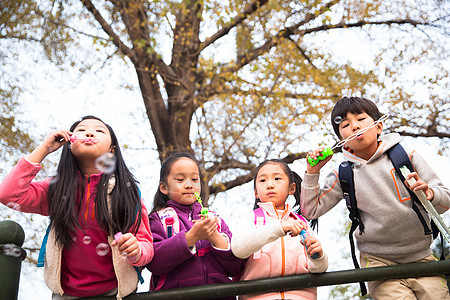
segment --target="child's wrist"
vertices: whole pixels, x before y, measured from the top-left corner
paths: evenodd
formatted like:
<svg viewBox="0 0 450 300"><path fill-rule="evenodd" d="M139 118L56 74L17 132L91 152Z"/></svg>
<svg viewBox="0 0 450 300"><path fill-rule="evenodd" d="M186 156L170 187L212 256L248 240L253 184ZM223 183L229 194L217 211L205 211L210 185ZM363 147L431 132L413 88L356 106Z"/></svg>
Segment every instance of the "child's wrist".
<svg viewBox="0 0 450 300"><path fill-rule="evenodd" d="M134 263L138 262L141 258L142 254L142 251L140 245L139 246L139 250L138 254L134 255L135 256L131 256L127 258L129 262L133 264Z"/></svg>

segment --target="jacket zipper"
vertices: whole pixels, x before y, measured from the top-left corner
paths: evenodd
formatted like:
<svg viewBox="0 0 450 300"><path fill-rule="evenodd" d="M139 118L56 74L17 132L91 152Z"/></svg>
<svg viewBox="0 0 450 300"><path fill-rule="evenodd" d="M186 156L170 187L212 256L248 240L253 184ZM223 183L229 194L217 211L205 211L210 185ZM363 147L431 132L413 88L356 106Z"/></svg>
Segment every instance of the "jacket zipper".
<svg viewBox="0 0 450 300"><path fill-rule="evenodd" d="M88 218L88 214L90 198L90 176L89 175L87 179L86 196L86 200L85 215L85 219L87 222Z"/></svg>

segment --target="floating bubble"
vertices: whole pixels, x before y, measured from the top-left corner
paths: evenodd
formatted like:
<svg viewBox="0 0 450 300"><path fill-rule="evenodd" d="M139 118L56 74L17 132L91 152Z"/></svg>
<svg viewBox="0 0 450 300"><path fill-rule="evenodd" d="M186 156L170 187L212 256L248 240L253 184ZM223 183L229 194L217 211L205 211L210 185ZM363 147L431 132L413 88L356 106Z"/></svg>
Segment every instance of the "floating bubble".
<svg viewBox="0 0 450 300"><path fill-rule="evenodd" d="M343 161L341 164L341 166L345 168L346 167L348 166L348 162L347 161Z"/></svg>
<svg viewBox="0 0 450 300"><path fill-rule="evenodd" d="M88 245L89 244L91 243L91 237L89 236L84 236L82 240L84 244Z"/></svg>
<svg viewBox="0 0 450 300"><path fill-rule="evenodd" d="M129 182L127 182L126 185L127 188L130 188L131 187L131 183Z"/></svg>
<svg viewBox="0 0 450 300"><path fill-rule="evenodd" d="M20 204L12 202L10 202L7 204L7 208L8 206L9 208L17 211L21 211L21 207Z"/></svg>
<svg viewBox="0 0 450 300"><path fill-rule="evenodd" d="M16 257L20 257L22 252L20 248L18 247L14 247L14 249L12 251L12 256Z"/></svg>
<svg viewBox="0 0 450 300"><path fill-rule="evenodd" d="M338 125L342 122L343 118L340 116L336 116L333 121L336 125Z"/></svg>
<svg viewBox="0 0 450 300"><path fill-rule="evenodd" d="M3 251L4 255L8 256L19 257L20 257L22 252L20 247L17 246L13 244L5 244L3 247Z"/></svg>
<svg viewBox="0 0 450 300"><path fill-rule="evenodd" d="M75 236L73 236L72 239L75 244L77 240L77 237Z"/></svg>
<svg viewBox="0 0 450 300"><path fill-rule="evenodd" d="M109 252L109 245L105 243L101 243L97 245L96 250L97 255L102 256L104 256L108 254Z"/></svg>
<svg viewBox="0 0 450 300"><path fill-rule="evenodd" d="M123 259L127 259L128 255L128 253L126 252L122 252L121 255Z"/></svg>
<svg viewBox="0 0 450 300"><path fill-rule="evenodd" d="M99 170L107 174L113 173L115 169L115 164L116 162L114 154L109 153L105 153L96 159L95 163L95 167Z"/></svg>

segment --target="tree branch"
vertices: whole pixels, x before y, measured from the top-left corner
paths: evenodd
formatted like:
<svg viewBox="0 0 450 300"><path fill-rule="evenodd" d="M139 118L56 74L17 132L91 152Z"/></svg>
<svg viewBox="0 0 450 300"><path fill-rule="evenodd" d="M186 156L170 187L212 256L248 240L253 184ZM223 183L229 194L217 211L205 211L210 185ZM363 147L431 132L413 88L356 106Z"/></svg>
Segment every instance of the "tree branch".
<svg viewBox="0 0 450 300"><path fill-rule="evenodd" d="M314 32L325 31L332 29L353 28L358 27L362 27L366 25L392 25L399 24L397 25L408 24L413 26L424 25L431 25L428 23L424 23L417 21L409 19L395 19L397 20L376 21L370 22L372 21L360 21L353 23L344 23L342 22L338 24L332 25L325 25L313 28L302 30L296 30L294 34L304 35L309 34Z"/></svg>
<svg viewBox="0 0 450 300"><path fill-rule="evenodd" d="M108 36L112 37L112 41L124 55L128 56L131 60L136 66L137 60L135 55L132 50L123 43L120 38L109 25L103 17L90 0L80 0L85 8L91 13L101 26L102 28Z"/></svg>
<svg viewBox="0 0 450 300"><path fill-rule="evenodd" d="M269 0L255 0L254 2L245 7L243 11L237 15L237 17L232 20L213 35L208 38L201 44L197 53L195 54L197 55L203 50L220 38L228 34L231 29L232 29L247 19L247 17L254 13L257 9L266 4Z"/></svg>
<svg viewBox="0 0 450 300"><path fill-rule="evenodd" d="M297 32L299 27L315 19L324 13L329 11L330 7L334 5L340 1L338 0L332 0L314 13L307 14L305 18L300 22L289 27L287 27L281 30L275 35L270 38L261 46L250 51L243 56L234 64L230 64L230 66L223 69L208 86L198 93L199 98L207 98L217 93L217 86L221 84L225 79L227 74L234 73L241 69L246 65L268 51L279 43L281 40L289 37Z"/></svg>
<svg viewBox="0 0 450 300"><path fill-rule="evenodd" d="M249 182L254 179L253 178L256 167L254 165L249 174L244 175L240 176L233 180L226 182L222 184L212 184L210 187L210 194L216 194L220 192L222 192ZM306 158L307 154L307 152L301 152L303 153L291 154L290 154L283 158L281 160L286 163L289 164L299 159ZM250 166L252 165L247 165L247 169Z"/></svg>
<svg viewBox="0 0 450 300"><path fill-rule="evenodd" d="M450 133L440 132L435 132L415 133L403 131L394 131L403 136L418 137L425 137L427 138L432 137L436 137L442 139L446 138L450 138Z"/></svg>

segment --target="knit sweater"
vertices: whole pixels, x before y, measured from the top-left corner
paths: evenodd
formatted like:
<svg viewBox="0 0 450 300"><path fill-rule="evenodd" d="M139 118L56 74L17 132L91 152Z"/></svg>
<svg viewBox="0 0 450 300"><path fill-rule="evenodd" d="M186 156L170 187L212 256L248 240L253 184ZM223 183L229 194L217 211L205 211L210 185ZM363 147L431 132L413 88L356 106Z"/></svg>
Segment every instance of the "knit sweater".
<svg viewBox="0 0 450 300"><path fill-rule="evenodd" d="M300 236L293 237L285 233L281 226L281 221L291 218L297 219L288 204L283 216L279 216L272 202L262 203L260 201L259 206L263 209L264 219L262 223L258 220L257 224L255 224L255 216L253 212L246 218L246 222L240 225L238 230L234 232L231 243L232 250L235 255L240 258L247 258L247 262L240 280L250 280L306 273L318 273L326 271L328 267L328 259L325 251L321 258L312 259L307 255L305 247L301 244L301 240ZM239 296L239 299L316 299L317 292L317 288L308 288L301 290L269 293L256 295L245 295ZM307 231L310 236L313 233L308 226Z"/></svg>
<svg viewBox="0 0 450 300"><path fill-rule="evenodd" d="M424 235L423 227L412 207L412 202L409 192L394 169L386 151L401 141L401 137L397 134L388 134L382 136L377 150L369 160L365 160L355 155L348 149L343 150L344 159L353 163L354 183L358 209L365 228L363 233L359 235L359 228L354 231L359 251L400 263L414 262L426 257L431 254L432 235ZM305 174L301 187L301 205L303 215L309 219L316 219L327 212L343 199L343 195L338 176L338 169L335 169L327 176L323 188L319 184L319 174ZM414 151L406 150L414 168L420 178L428 184L434 192L433 205L439 213L444 213L450 206L450 190L443 185L441 181L421 156ZM422 207L419 208L429 224L431 218L426 215Z"/></svg>

